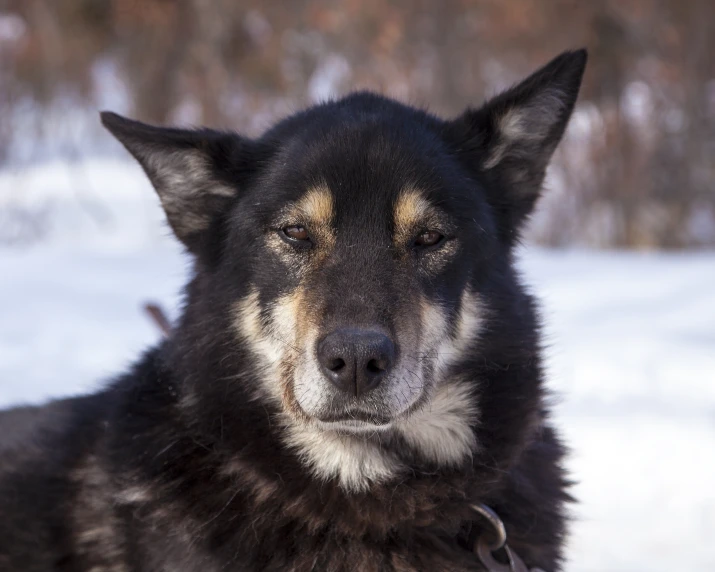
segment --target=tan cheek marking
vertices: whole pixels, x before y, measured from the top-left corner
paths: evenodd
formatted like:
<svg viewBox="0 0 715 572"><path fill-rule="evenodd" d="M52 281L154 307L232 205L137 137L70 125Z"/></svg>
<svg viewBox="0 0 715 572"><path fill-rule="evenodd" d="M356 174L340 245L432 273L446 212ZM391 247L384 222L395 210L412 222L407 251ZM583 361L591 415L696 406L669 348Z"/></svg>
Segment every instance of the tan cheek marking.
<svg viewBox="0 0 715 572"><path fill-rule="evenodd" d="M232 305L232 325L239 342L245 342L254 355L256 360L255 365L261 368L262 387L272 399L279 399L280 395L273 381L275 374L275 364L280 358L280 348L265 335L262 328L260 316L259 295L255 289L251 289L250 293Z"/></svg>
<svg viewBox="0 0 715 572"><path fill-rule="evenodd" d="M284 377L283 372L286 363L292 362L290 349L293 344L289 337L294 332L290 328L285 330L286 323L277 328L272 315L266 324L261 316L262 310L260 303L258 291L253 287L246 296L234 304L233 310L235 331L241 340L247 342L248 346L256 356L258 365L263 369L264 373L261 377L264 388L272 398L282 401L282 386L281 381ZM279 308L279 313L285 322L288 317Z"/></svg>
<svg viewBox="0 0 715 572"><path fill-rule="evenodd" d="M486 311L485 305L482 298L476 293L468 289L464 291L461 299L460 310L456 326L456 330L454 338L454 347L455 357L460 358L464 356L483 329Z"/></svg>
<svg viewBox="0 0 715 572"><path fill-rule="evenodd" d="M418 356L423 363L423 370L422 375L427 375L427 379L431 379L431 385L438 381L441 376L443 358L439 349L448 334L448 325L447 314L441 306L432 302L422 295L419 303L420 307L419 348Z"/></svg>
<svg viewBox="0 0 715 572"><path fill-rule="evenodd" d="M273 328L277 336L281 336L287 346L286 353L280 368L280 380L283 408L303 418L304 413L297 403L294 384L294 378L298 362L303 357L304 348L312 323L304 288L300 285L296 290L279 298L276 303L272 312Z"/></svg>
<svg viewBox="0 0 715 572"><path fill-rule="evenodd" d="M435 368L434 374L438 381L445 373L447 368L465 357L483 330L487 311L481 296L467 289L462 296L459 313L456 320L454 332L450 334L447 314L440 306L425 299L420 300L423 338L420 345L426 352L432 350L435 354L434 358Z"/></svg>
<svg viewBox="0 0 715 572"><path fill-rule="evenodd" d="M278 298L270 307L267 320L262 320L258 292L254 289L243 299L236 303L234 311L236 316L235 321L237 332L262 362L265 372L262 378L264 387L273 398L280 401L284 410L298 417L305 416L296 399L294 381L296 370L304 357L306 346L315 329L313 317L304 287L298 286L295 290Z"/></svg>
<svg viewBox="0 0 715 572"><path fill-rule="evenodd" d="M441 306L430 301L423 296L420 301L421 329L421 333L420 348L423 353L429 352L433 352L435 348L439 348L444 339L448 334L448 321L447 314Z"/></svg>

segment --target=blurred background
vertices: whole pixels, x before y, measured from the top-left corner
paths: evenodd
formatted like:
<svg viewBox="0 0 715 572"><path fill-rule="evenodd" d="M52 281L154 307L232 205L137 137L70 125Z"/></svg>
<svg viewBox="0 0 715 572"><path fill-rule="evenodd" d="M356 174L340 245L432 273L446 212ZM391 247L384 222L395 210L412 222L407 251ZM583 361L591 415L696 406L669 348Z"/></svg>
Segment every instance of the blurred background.
<svg viewBox="0 0 715 572"><path fill-rule="evenodd" d="M96 111L107 108L148 122L227 127L255 136L277 119L310 104L360 88L373 89L448 117L502 90L567 48L588 47L590 59L577 109L549 172L545 192L519 257L523 273L543 301L556 420L573 451L570 467L577 481L568 571L715 570L715 173L715 3L708 0L640 0L579 2L575 0L348 0L341 2L322 0L0 0L0 406L90 390L125 366L159 334L140 310L144 300L158 299L175 318L188 262L169 234L155 196L139 169L100 126Z"/></svg>

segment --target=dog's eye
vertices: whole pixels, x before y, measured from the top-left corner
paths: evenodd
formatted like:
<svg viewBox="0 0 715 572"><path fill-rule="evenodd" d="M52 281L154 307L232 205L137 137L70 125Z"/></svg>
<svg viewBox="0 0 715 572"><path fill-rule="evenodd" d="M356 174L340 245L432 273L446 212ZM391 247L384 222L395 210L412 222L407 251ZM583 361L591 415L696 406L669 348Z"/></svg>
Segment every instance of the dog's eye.
<svg viewBox="0 0 715 572"><path fill-rule="evenodd" d="M309 237L307 230L301 226L289 226L282 229L285 235L289 238L296 240L307 240Z"/></svg>
<svg viewBox="0 0 715 572"><path fill-rule="evenodd" d="M305 227L298 225L290 225L280 229L279 234L289 243L301 246L309 246L311 243L309 233Z"/></svg>
<svg viewBox="0 0 715 572"><path fill-rule="evenodd" d="M413 243L415 247L422 248L433 247L439 244L443 241L445 237L440 232L433 230L426 230L419 234L415 239Z"/></svg>

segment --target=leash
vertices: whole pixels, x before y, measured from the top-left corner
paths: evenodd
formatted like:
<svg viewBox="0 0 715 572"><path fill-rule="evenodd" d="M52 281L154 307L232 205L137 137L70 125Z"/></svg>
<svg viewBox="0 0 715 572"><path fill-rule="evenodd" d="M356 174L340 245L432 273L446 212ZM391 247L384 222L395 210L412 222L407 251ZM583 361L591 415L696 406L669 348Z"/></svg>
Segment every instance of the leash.
<svg viewBox="0 0 715 572"><path fill-rule="evenodd" d="M491 527L490 531L482 534L478 537L474 547L474 551L480 561L486 568L488 572L546 572L539 568L528 569L522 559L507 545L507 535L505 527L498 515L489 507L483 504L470 504L469 508L478 513ZM502 564L495 559L493 553L503 550L508 559L509 564Z"/></svg>
<svg viewBox="0 0 715 572"><path fill-rule="evenodd" d="M169 335L171 331L171 324L164 311L158 304L149 302L144 304L143 309L165 337Z"/></svg>

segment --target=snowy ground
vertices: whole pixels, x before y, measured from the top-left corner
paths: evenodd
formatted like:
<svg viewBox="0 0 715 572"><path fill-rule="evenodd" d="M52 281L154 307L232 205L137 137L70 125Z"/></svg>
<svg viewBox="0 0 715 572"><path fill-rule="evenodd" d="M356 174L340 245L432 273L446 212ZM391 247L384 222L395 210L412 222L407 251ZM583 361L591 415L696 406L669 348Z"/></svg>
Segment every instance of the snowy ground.
<svg viewBox="0 0 715 572"><path fill-rule="evenodd" d="M573 451L570 466L578 484L568 571L715 571L715 253L682 255L574 252L567 253L528 249L522 253L521 268L544 304L552 387L558 396L556 418ZM95 161L69 169L59 163L20 173L0 173L0 242L20 242L12 247L0 245L0 406L91 390L132 361L139 351L159 337L140 309L142 301L158 299L175 315L187 262L168 234L154 196L137 167L123 162ZM37 241L33 223L44 219L46 231Z"/></svg>

